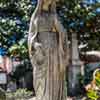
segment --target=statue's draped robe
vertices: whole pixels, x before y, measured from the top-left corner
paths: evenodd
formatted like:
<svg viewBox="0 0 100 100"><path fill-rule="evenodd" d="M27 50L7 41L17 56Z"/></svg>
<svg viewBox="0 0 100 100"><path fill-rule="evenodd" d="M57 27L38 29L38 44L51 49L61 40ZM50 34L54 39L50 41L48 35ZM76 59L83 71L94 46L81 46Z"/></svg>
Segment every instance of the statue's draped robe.
<svg viewBox="0 0 100 100"><path fill-rule="evenodd" d="M65 100L66 96L65 87L66 89L65 82L65 72L67 60L66 53L67 55L66 48L66 42L65 37L66 37L64 33L54 32L53 31L54 25L55 27L54 16L51 14L47 14L45 13L38 17L37 26L38 26L37 29L38 33L32 45L33 47L31 55L30 53L31 59L31 60L33 68L33 79L34 87L36 95L36 100ZM37 42L42 44L34 49L34 43ZM31 34L28 41L30 42L31 37L34 32L34 29L33 31L31 30L30 34ZM34 27L33 25L32 27Z"/></svg>

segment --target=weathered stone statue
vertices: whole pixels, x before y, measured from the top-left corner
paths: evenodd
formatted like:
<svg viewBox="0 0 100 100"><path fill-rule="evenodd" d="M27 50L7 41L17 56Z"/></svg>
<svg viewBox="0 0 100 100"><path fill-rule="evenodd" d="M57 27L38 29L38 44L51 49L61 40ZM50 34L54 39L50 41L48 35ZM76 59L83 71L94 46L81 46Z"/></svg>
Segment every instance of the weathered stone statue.
<svg viewBox="0 0 100 100"><path fill-rule="evenodd" d="M65 88L66 90L65 79L65 75L66 67L68 62L67 49L67 35L62 25L58 19L56 13L56 7L55 0L38 0L38 3L36 8L31 18L30 25L28 40L29 53L31 61L33 68L33 83L36 95L36 100L66 100L66 95Z"/></svg>

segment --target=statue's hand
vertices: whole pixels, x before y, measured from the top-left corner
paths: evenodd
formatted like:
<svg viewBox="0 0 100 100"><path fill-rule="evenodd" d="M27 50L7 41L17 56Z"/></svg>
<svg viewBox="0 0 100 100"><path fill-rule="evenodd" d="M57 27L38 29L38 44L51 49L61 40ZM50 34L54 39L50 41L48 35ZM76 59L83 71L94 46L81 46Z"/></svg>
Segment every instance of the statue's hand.
<svg viewBox="0 0 100 100"><path fill-rule="evenodd" d="M37 43L36 37L38 33L36 32L32 37L30 40L31 48L31 50L33 46L33 49L37 49L37 48L42 46L42 44L38 42Z"/></svg>
<svg viewBox="0 0 100 100"><path fill-rule="evenodd" d="M35 54L34 52L34 57L36 61L37 66L39 64L40 65L44 63L45 55L42 44L37 42L35 42L34 44Z"/></svg>
<svg viewBox="0 0 100 100"><path fill-rule="evenodd" d="M31 50L31 55L33 55L35 51L36 51L43 46L42 45L42 44L38 42L35 42L31 41L30 52Z"/></svg>
<svg viewBox="0 0 100 100"><path fill-rule="evenodd" d="M35 42L34 44L34 48L37 49L37 48L42 46L42 44L38 42Z"/></svg>

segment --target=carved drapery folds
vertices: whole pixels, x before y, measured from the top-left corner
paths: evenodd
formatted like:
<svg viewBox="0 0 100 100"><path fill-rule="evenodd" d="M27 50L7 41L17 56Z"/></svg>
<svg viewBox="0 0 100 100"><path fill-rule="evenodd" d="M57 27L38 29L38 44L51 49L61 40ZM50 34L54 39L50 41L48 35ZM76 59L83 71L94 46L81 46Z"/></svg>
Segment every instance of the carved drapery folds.
<svg viewBox="0 0 100 100"><path fill-rule="evenodd" d="M67 46L67 34L60 21L58 20L56 12L56 5L54 0L38 0L38 3L36 8L31 18L29 32L28 38L28 42L29 54L30 58L33 68L33 83L35 90L36 96L36 100L66 100L66 96L65 87L66 89L65 80L65 75L66 67L68 63Z"/></svg>

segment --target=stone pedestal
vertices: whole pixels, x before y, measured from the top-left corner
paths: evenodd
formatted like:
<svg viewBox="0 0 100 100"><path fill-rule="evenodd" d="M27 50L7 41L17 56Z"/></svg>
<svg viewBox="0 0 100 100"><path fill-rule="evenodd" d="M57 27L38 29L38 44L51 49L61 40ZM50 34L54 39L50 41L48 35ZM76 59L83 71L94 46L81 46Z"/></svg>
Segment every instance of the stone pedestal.
<svg viewBox="0 0 100 100"><path fill-rule="evenodd" d="M82 90L81 89L82 87L80 83L80 77L82 76L81 69L81 65L82 67L81 63L82 65L81 61L80 64L72 65L69 66L68 71L68 95L71 96L76 96L80 94L81 94Z"/></svg>
<svg viewBox="0 0 100 100"><path fill-rule="evenodd" d="M72 33L72 38L71 53L71 62L68 69L68 93L70 96L74 96L78 95L81 91L80 86L81 88L80 84L81 86L79 79L81 77L81 73L82 63L79 58L78 43L77 37L77 33Z"/></svg>

